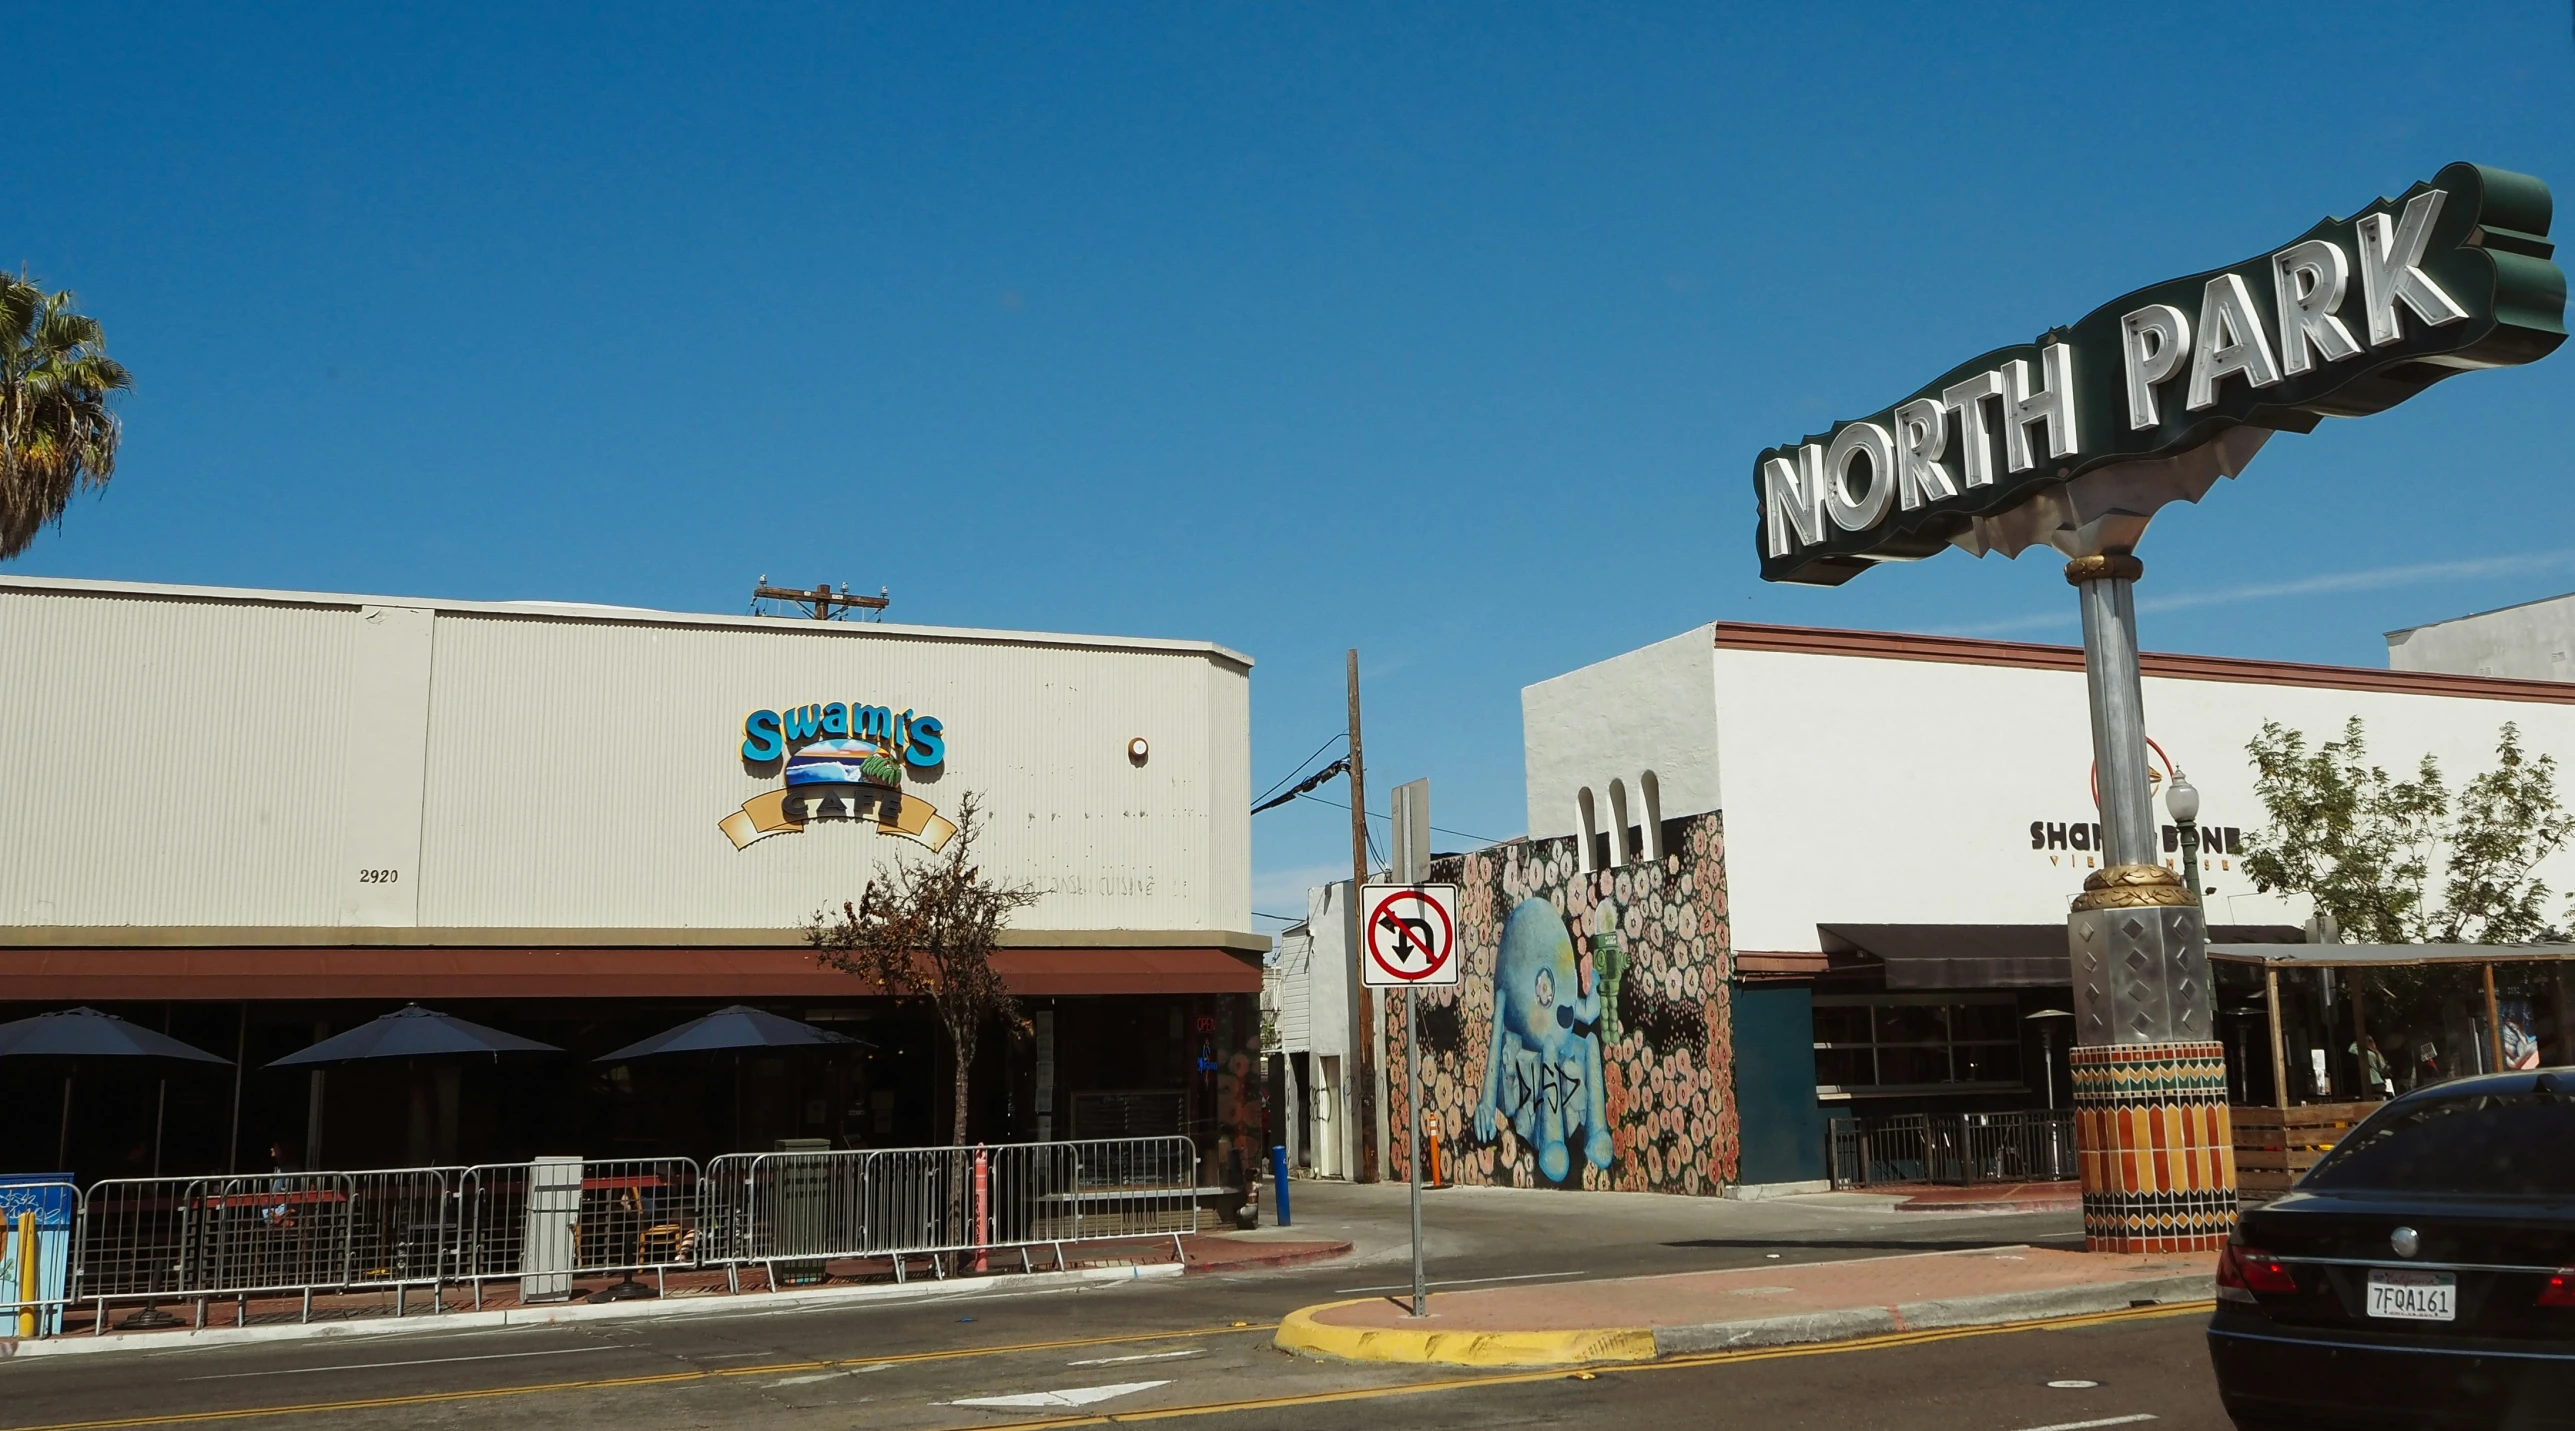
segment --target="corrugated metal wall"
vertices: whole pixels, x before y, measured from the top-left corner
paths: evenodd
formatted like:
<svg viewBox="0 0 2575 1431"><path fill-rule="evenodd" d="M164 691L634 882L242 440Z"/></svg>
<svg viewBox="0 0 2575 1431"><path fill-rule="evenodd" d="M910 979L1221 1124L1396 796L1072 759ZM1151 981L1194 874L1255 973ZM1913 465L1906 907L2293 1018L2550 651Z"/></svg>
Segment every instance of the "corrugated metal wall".
<svg viewBox="0 0 2575 1431"><path fill-rule="evenodd" d="M1237 931L1249 928L1248 671L1221 653L950 638L839 624L694 624L644 615L521 614L397 605L322 606L0 587L1 798L0 924L294 925L415 924L431 928L776 929L857 894L878 863L924 852L863 822L829 821L734 849L717 822L779 781L738 758L747 711L840 700L940 716L949 750L946 766L908 789L948 814L973 790L990 811L989 867L1047 890L1014 924L1024 929ZM1130 762L1129 740L1149 740L1150 759Z"/></svg>

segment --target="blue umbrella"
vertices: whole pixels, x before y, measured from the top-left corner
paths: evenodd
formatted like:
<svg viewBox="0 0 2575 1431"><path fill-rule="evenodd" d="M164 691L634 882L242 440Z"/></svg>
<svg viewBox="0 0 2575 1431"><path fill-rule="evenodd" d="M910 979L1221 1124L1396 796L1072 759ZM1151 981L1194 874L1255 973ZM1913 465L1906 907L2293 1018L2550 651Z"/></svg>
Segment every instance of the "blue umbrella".
<svg viewBox="0 0 2575 1431"><path fill-rule="evenodd" d="M0 1024L0 1057L47 1057L71 1060L100 1057L136 1057L227 1064L231 1061L93 1008L79 1007ZM56 1166L67 1165L73 1082L72 1072L65 1071ZM158 1171L159 1115L156 1110L155 1167Z"/></svg>
<svg viewBox="0 0 2575 1431"><path fill-rule="evenodd" d="M734 1004L600 1057L599 1062L615 1063L664 1054L753 1049L779 1049L818 1046L860 1046L860 1040L747 1006Z"/></svg>
<svg viewBox="0 0 2575 1431"><path fill-rule="evenodd" d="M619 1063L638 1058L689 1052L731 1051L734 1056L733 1102L734 1146L740 1147L742 1122L740 1052L747 1049L779 1049L868 1046L863 1041L744 1005L735 1004L602 1056L598 1062Z"/></svg>
<svg viewBox="0 0 2575 1431"><path fill-rule="evenodd" d="M513 1035L413 1004L269 1063L270 1068L339 1064L372 1060L432 1058L484 1054L562 1052L555 1046Z"/></svg>
<svg viewBox="0 0 2575 1431"><path fill-rule="evenodd" d="M155 1057L226 1065L231 1061L94 1008L79 1007L0 1024L0 1057Z"/></svg>

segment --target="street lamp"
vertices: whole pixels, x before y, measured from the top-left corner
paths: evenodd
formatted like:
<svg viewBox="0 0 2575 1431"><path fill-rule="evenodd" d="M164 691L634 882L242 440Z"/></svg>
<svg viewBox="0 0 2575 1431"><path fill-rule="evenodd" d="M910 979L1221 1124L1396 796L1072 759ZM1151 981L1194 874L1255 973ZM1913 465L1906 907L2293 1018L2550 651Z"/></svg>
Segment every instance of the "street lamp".
<svg viewBox="0 0 2575 1431"><path fill-rule="evenodd" d="M2168 810L2177 825L2182 862L2182 878L2194 904L2203 904L2197 856L2197 832L2196 819L2200 809L2199 792L2177 768L2166 798Z"/></svg>
<svg viewBox="0 0 2575 1431"><path fill-rule="evenodd" d="M2036 1024L2041 1042L2047 1107L2052 1115L2056 1108L2053 1068L2053 1038L2056 1020L2075 1017L2070 1011L2048 1008L2025 1015L2025 1020ZM2061 1125L2051 1116L2044 1128L2044 1172L2050 1179L2062 1179L2073 1162L2070 1127Z"/></svg>
<svg viewBox="0 0 2575 1431"><path fill-rule="evenodd" d="M2055 1107L2053 1071L2053 1042L2054 1026L2052 1022L2041 1022L2074 1017L2071 1012L2052 1008L2039 1010L2025 1016L2025 1021L2036 1023L2042 1044L2043 1078L2048 1109L2053 1111Z"/></svg>

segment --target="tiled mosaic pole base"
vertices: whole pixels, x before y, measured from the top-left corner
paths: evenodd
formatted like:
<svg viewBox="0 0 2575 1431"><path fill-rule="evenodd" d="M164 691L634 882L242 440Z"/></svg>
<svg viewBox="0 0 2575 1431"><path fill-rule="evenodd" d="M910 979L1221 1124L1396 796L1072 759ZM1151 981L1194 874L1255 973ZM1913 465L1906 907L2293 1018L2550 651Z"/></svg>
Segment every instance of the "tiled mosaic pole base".
<svg viewBox="0 0 2575 1431"><path fill-rule="evenodd" d="M2069 1053L2087 1245L2093 1251L2152 1252L2208 1250L2222 1243L2235 1222L2236 1188L2224 1053L2213 1035L2202 912L2195 904L2161 902L2184 897L2174 876L2159 866L2122 866L2093 876L2069 921L2078 1045Z"/></svg>
<svg viewBox="0 0 2575 1431"><path fill-rule="evenodd" d="M2223 1046L2212 1041L2077 1047L2070 1054L2087 1248L2097 1252L2159 1253L2212 1250L2223 1243L2234 1225L2237 1203Z"/></svg>

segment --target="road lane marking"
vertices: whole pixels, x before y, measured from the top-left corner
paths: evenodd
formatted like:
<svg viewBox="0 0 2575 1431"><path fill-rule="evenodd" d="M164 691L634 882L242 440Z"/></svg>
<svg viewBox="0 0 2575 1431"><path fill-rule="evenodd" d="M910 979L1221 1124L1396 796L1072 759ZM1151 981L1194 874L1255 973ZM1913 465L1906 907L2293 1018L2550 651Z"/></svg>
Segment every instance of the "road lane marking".
<svg viewBox="0 0 2575 1431"><path fill-rule="evenodd" d="M2126 1425L2156 1420L2156 1416L2151 1413L2138 1413L2129 1415L2054 1424L2026 1429L2024 1431L2092 1431L2096 1428Z"/></svg>
<svg viewBox="0 0 2575 1431"><path fill-rule="evenodd" d="M764 1384L766 1390L809 1384L888 1369L896 1364L889 1362L876 1362L867 1364L830 1371L793 1376Z"/></svg>
<svg viewBox="0 0 2575 1431"><path fill-rule="evenodd" d="M125 1428L384 1409L547 1393L675 1384L865 1364L862 1358L839 1361L808 1361L721 1370L692 1369L670 1373L336 1401L1 1427L0 1431L121 1431ZM1613 1364L1591 1368L1601 1376L1687 1369L1727 1363L1841 1354L2011 1333L2064 1330L2211 1312L2213 1299L2042 1320L1894 1334L1838 1342L1691 1354L1657 1361ZM1047 1431L1051 1428L1169 1419L1366 1400L1563 1379L1566 1368L1552 1368L1230 1402L1010 1423L977 1423L960 1431ZM1148 1342L1239 1332L1276 1331L1276 1322L1241 1328L1211 1328L920 1353L873 1359L902 1364L1085 1346Z"/></svg>
<svg viewBox="0 0 2575 1431"><path fill-rule="evenodd" d="M482 1361L592 1353L633 1348L641 1344L616 1344L604 1346L499 1353L370 1363L289 1368L178 1378L184 1382L195 1382L375 1369L382 1369Z"/></svg>
<svg viewBox="0 0 2575 1431"><path fill-rule="evenodd" d="M121 1431L126 1428L369 1410L557 1392L615 1389L833 1369L883 1362L889 1366L1099 1346L1146 1343L1218 1335L1275 1332L1276 1321L1184 1330L1134 1333L900 1354L889 1357L791 1361L736 1368L697 1368L636 1376L407 1394L385 1397L202 1411L190 1411L21 1426L0 1427L0 1431Z"/></svg>
<svg viewBox="0 0 2575 1431"><path fill-rule="evenodd" d="M1585 1271L1570 1271L1463 1279L1430 1281L1427 1285L1431 1287L1453 1287L1507 1282L1584 1277ZM1333 1289L1333 1295L1353 1295L1379 1292L1410 1291L1413 1284L1408 1283L1394 1285Z"/></svg>
<svg viewBox="0 0 2575 1431"><path fill-rule="evenodd" d="M956 1406L1001 1409L1034 1409L1048 1407L1079 1407L1172 1384L1168 1380L1140 1381L1041 1392L957 1399L945 1404Z"/></svg>
<svg viewBox="0 0 2575 1431"><path fill-rule="evenodd" d="M1192 1348L1183 1350L1071 1361L1066 1364L1070 1367L1093 1366L1194 1357L1204 1355L1205 1348Z"/></svg>
<svg viewBox="0 0 2575 1431"><path fill-rule="evenodd" d="M2033 1321L1882 1335L1877 1337L1793 1346L1689 1354L1656 1361L1602 1364L1587 1369L1596 1377L1699 1368L1716 1365L1851 1353L2022 1332L2075 1330L2086 1327L2207 1313L2215 1307L2211 1299ZM1552 1368L1245 1400L1004 1423L978 1423L949 1431L1039 1431L1233 1414L1563 1380L1568 1369Z"/></svg>

